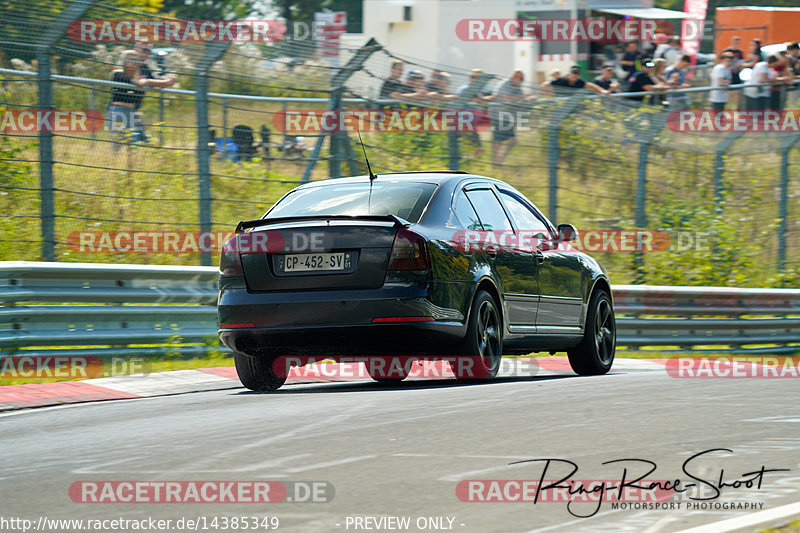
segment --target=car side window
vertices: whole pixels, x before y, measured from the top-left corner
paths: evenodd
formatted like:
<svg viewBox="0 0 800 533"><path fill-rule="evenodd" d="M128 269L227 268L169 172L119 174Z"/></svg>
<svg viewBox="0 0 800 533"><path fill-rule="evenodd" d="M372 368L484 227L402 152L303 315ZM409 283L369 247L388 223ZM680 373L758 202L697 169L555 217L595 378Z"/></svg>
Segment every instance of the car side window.
<svg viewBox="0 0 800 533"><path fill-rule="evenodd" d="M535 215L527 206L514 196L504 191L500 191L503 202L511 214L512 217L520 230L538 231L542 231L546 233L548 229L544 222Z"/></svg>
<svg viewBox="0 0 800 533"><path fill-rule="evenodd" d="M511 215L521 235L525 236L520 242L541 243L547 240L549 234L549 230L546 224L539 218L534 213L531 209L515 196L501 189L501 198Z"/></svg>
<svg viewBox="0 0 800 533"><path fill-rule="evenodd" d="M468 198L474 207L479 219L486 231L495 231L502 230L513 231L512 226L499 201L493 192L489 189L478 189L465 192Z"/></svg>
<svg viewBox="0 0 800 533"><path fill-rule="evenodd" d="M465 195L463 190L458 193L453 207L454 213L464 229L473 230L481 230L483 229L480 221L472 205Z"/></svg>

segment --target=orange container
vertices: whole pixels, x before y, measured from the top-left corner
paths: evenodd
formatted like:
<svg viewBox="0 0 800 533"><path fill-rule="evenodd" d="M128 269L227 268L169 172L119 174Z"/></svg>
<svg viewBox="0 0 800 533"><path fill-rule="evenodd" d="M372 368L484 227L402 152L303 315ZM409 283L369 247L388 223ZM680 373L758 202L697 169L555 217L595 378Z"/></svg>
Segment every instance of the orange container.
<svg viewBox="0 0 800 533"><path fill-rule="evenodd" d="M762 45L772 44L800 40L800 8L772 7L762 7L749 6L745 7L717 7L715 14L714 52L718 55L726 48L730 46L731 38L738 35L741 39L740 47L745 54L751 40L755 38L761 39Z"/></svg>

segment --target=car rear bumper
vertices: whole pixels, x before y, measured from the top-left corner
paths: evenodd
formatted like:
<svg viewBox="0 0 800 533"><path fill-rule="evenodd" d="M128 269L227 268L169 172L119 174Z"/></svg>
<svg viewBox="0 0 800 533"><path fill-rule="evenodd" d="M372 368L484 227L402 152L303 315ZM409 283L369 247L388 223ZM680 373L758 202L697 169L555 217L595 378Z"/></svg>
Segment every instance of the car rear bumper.
<svg viewBox="0 0 800 533"><path fill-rule="evenodd" d="M330 355L353 356L386 355L438 355L457 344L466 335L465 316L470 290L470 283L443 283L432 282L427 284L408 283L386 284L378 289L330 291L312 291L248 292L246 288L227 287L221 291L218 306L220 339L231 349L254 355L266 348L284 355ZM376 319L394 320L398 322L376 323Z"/></svg>

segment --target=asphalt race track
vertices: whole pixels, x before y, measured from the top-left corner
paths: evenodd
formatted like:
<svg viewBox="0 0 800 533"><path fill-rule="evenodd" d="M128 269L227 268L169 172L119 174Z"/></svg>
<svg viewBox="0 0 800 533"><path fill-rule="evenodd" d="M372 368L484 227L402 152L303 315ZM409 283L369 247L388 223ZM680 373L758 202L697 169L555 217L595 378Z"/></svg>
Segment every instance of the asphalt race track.
<svg viewBox="0 0 800 533"><path fill-rule="evenodd" d="M621 479L622 463L600 464L617 459L648 459L658 467L647 479L693 481L681 469L687 460L694 475L716 485L720 477L731 484L762 468L791 470L764 474L762 488L724 487L716 502L746 502L765 510L800 501L800 410L795 379L675 379L657 368L619 371L600 377L578 377L566 371L557 375L504 378L486 384L460 385L450 380L419 380L391 386L372 382L290 385L273 394L256 394L240 389L19 411L1 416L4 463L0 496L4 516L38 519L191 518L278 516L281 530L311 532L378 530L375 521L356 521L354 517L410 517L409 531L430 530L434 524L460 532L517 531L659 532L676 531L756 512L752 510L685 509L673 510L615 510L605 501L591 518L597 502L568 507L565 502L461 502L455 494L459 480L539 480L543 462L512 462L555 457L578 465L574 480ZM67 491L72 483L87 480L224 480L325 481L336 489L328 503L216 504L96 504L72 502ZM733 450L708 454L692 460L691 456L717 447ZM565 463L553 463L549 473L564 472ZM627 462L630 475L643 464Z"/></svg>

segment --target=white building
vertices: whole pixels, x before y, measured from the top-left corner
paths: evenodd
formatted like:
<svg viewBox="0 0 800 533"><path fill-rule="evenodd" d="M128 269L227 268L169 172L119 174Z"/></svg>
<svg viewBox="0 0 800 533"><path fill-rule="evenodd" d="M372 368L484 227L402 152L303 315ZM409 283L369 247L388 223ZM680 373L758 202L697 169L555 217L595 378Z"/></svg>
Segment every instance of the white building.
<svg viewBox="0 0 800 533"><path fill-rule="evenodd" d="M511 41L481 42L462 40L455 29L462 19L513 19L520 18L571 19L595 17L665 19L674 20L682 17L684 13L652 8L652 0L364 0L363 36L347 36L346 42L353 43L373 37L390 51L399 55L467 70L475 68L504 75L516 68L522 69L528 80L543 81L547 72L557 67L564 72L571 65L577 63L592 69L589 59L593 51L589 42L561 42Z"/></svg>

